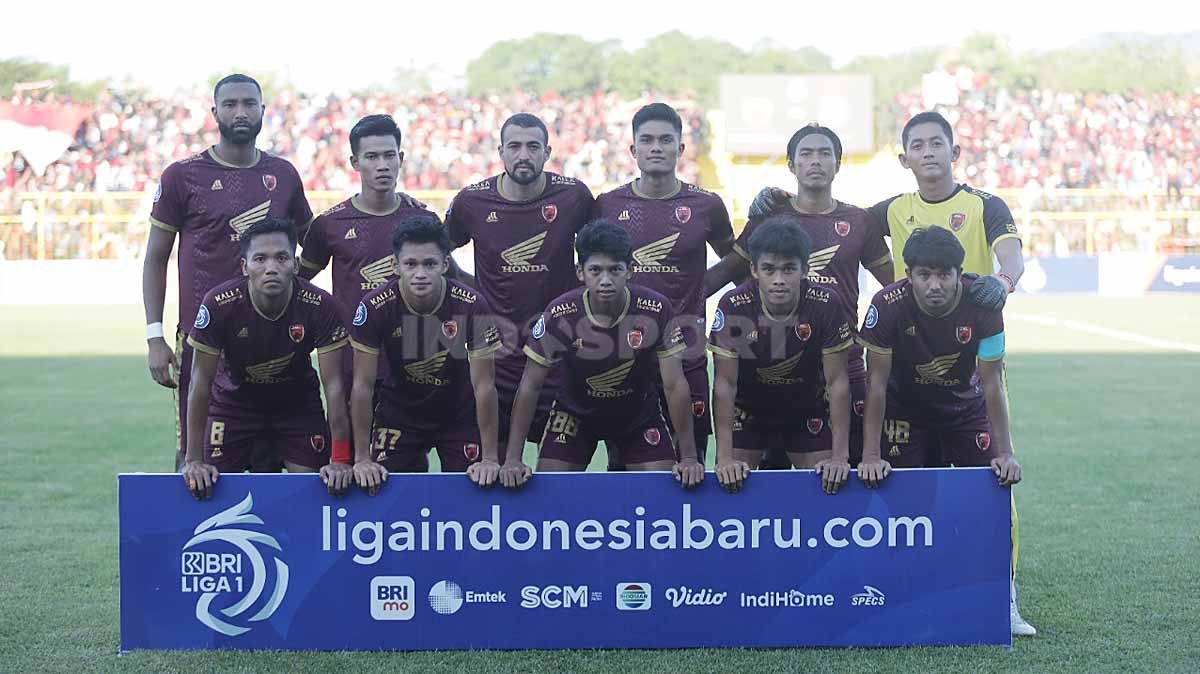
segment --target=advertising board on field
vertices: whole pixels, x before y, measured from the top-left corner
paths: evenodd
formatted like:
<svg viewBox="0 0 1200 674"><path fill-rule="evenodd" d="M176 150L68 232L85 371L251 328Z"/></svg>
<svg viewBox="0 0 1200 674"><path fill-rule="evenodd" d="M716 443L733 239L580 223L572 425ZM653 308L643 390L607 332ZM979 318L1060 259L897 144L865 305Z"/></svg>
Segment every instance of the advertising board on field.
<svg viewBox="0 0 1200 674"><path fill-rule="evenodd" d="M461 475L394 475L374 498L356 489L341 499L330 496L312 475L222 475L211 500L193 500L177 475L124 474L119 477L121 649L217 649L362 650L866 646L1008 644L1009 494L986 468L896 471L880 489L867 490L855 476L837 496L825 495L811 470L754 473L740 494L723 493L711 473L696 491L682 491L667 473L537 474L523 490L479 489Z"/></svg>

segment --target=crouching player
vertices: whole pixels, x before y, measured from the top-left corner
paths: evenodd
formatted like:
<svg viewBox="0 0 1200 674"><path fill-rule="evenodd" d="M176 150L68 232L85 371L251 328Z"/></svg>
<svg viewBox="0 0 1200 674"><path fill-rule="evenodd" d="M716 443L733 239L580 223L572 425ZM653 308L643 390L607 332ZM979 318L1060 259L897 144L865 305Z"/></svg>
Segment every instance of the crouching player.
<svg viewBox="0 0 1200 674"><path fill-rule="evenodd" d="M738 492L752 469L756 469L765 450L784 451L795 468L816 468L826 493L835 493L849 476L850 389L846 363L852 339L847 312L832 290L808 281L811 241L796 216L778 215L767 219L749 239L752 280L728 292L720 301L713 322L708 349L713 352L715 365L714 420L717 432L717 478L727 491Z"/></svg>
<svg viewBox="0 0 1200 674"><path fill-rule="evenodd" d="M587 467L600 439L618 452L628 470L671 470L686 489L701 483L705 471L697 459L689 388L682 369L683 336L667 298L647 288L628 283L632 258L631 238L624 228L602 219L585 225L576 235L577 275L585 285L556 298L539 317L524 348L527 360L514 404L512 424L501 481L507 487L521 486L531 474L522 460L523 443L535 411L539 392L552 366L561 362L564 369L564 388L552 406L540 444L537 471L581 471ZM662 412L654 379L659 372L676 434L673 440Z"/></svg>
<svg viewBox="0 0 1200 674"><path fill-rule="evenodd" d="M374 496L390 472L427 472L429 448L437 448L443 472L467 472L473 481L485 486L494 483L499 473L497 400L494 382L493 355L502 345L487 301L474 290L444 277L450 266L450 244L444 227L432 216L415 216L399 222L391 239L398 277L363 297L353 316L354 378L351 407L356 452L354 470L356 482ZM378 358L388 359L388 373L374 398Z"/></svg>
<svg viewBox="0 0 1200 674"><path fill-rule="evenodd" d="M297 277L296 232L290 221L268 218L251 226L240 238L242 276L217 286L205 295L187 340L194 350L188 398L188 447L182 473L188 489L198 498L209 497L220 473L247 471L256 443L266 443L270 452L279 455L288 472L319 472L331 493L342 494L352 482L349 430L339 350L347 345L347 335L331 295ZM320 378L329 408L327 425L310 353L317 350Z"/></svg>

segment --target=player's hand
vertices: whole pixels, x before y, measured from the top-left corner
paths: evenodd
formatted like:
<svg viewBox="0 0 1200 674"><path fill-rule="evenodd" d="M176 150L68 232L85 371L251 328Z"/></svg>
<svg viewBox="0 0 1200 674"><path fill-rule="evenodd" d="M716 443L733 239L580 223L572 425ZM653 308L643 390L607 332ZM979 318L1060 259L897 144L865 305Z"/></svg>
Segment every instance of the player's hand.
<svg viewBox="0 0 1200 674"><path fill-rule="evenodd" d="M821 460L815 467L816 473L820 477L823 490L828 494L834 494L845 484L849 476L850 466L848 462L831 459Z"/></svg>
<svg viewBox="0 0 1200 674"><path fill-rule="evenodd" d="M482 460L468 466L467 475L474 484L483 487L490 487L499 479L501 468L500 464L494 461Z"/></svg>
<svg viewBox="0 0 1200 674"><path fill-rule="evenodd" d="M967 290L967 298L969 302L979 307L992 311L1002 311L1006 303L1008 292L1008 286L1000 278L990 275L981 277L971 273L965 273L962 278L975 278L974 282Z"/></svg>
<svg viewBox="0 0 1200 674"><path fill-rule="evenodd" d="M792 198L792 194L779 188L765 187L758 193L752 202L748 210L748 216L752 219L762 218L770 215L781 208Z"/></svg>
<svg viewBox="0 0 1200 674"><path fill-rule="evenodd" d="M178 370L178 362L173 351L163 337L156 337L148 341L148 364L150 373L155 382L162 386L170 388L178 388L178 382L175 374Z"/></svg>
<svg viewBox="0 0 1200 674"><path fill-rule="evenodd" d="M355 482L371 496L375 496L388 478L388 472L385 467L373 461L368 460L354 463L353 470Z"/></svg>
<svg viewBox="0 0 1200 674"><path fill-rule="evenodd" d="M348 464L334 462L321 467L319 474L322 481L327 487L329 494L339 497L344 495L354 482L354 468Z"/></svg>
<svg viewBox="0 0 1200 674"><path fill-rule="evenodd" d="M729 493L738 493L743 487L745 482L751 474L751 470L747 462L738 460L730 460L728 461L718 461L715 471L718 480L723 489Z"/></svg>
<svg viewBox="0 0 1200 674"><path fill-rule="evenodd" d="M1003 486L1010 486L1018 483L1021 479L1021 466L1012 455L993 458L990 463L994 473L999 477L999 483Z"/></svg>
<svg viewBox="0 0 1200 674"><path fill-rule="evenodd" d="M210 498L214 487L219 475L217 468L202 461L187 461L180 471L185 485L195 498L199 500Z"/></svg>
<svg viewBox="0 0 1200 674"><path fill-rule="evenodd" d="M859 477L868 488L876 488L889 475L892 470L890 463L882 458L874 461L863 461L858 465Z"/></svg>
<svg viewBox="0 0 1200 674"><path fill-rule="evenodd" d="M426 208L427 204L404 192L398 192L397 197L402 207L422 209Z"/></svg>
<svg viewBox="0 0 1200 674"><path fill-rule="evenodd" d="M704 467L696 458L688 458L678 462L673 465L672 471L675 478L686 489L690 489L700 484L703 480L705 475Z"/></svg>
<svg viewBox="0 0 1200 674"><path fill-rule="evenodd" d="M506 461L499 471L499 480L503 487L510 488L518 488L522 486L531 478L532 474L531 468L519 459L512 461Z"/></svg>

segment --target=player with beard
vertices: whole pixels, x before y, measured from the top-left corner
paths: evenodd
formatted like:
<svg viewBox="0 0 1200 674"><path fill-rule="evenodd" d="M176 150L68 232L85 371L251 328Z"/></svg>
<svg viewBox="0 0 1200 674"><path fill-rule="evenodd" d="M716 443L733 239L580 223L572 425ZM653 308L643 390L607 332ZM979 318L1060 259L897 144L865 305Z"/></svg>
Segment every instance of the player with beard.
<svg viewBox="0 0 1200 674"><path fill-rule="evenodd" d="M269 217L284 218L295 224L301 236L313 217L304 193L301 178L290 162L255 149L254 142L263 125L262 89L254 79L238 73L222 78L214 88L214 105L211 111L217 123L220 136L219 143L201 153L171 164L162 174L150 216L150 228L143 268L143 293L150 374L159 385L175 390L177 406L176 468L180 468L188 442L187 393L192 366L192 348L185 339L204 295L212 288L240 274L239 238L250 226ZM174 350L166 343L162 322L166 291L167 267L177 234L180 238L178 261L179 319Z"/></svg>
<svg viewBox="0 0 1200 674"><path fill-rule="evenodd" d="M775 210L773 214L790 216L809 236L813 248L809 265L809 280L833 290L848 313L851 325L858 326L859 267L867 268L883 286L894 281L891 255L883 238L883 231L866 210L832 198L832 185L841 166L842 144L836 133L827 127L813 124L799 129L787 143L788 166L797 181L797 191L788 201ZM850 350L848 364L852 404L850 439L850 463L855 466L862 458L862 416L865 402L866 374L862 346L854 345ZM766 217L756 216L751 218L737 240L733 252L711 269L707 280L717 289L733 279L743 282L749 271L748 241ZM793 463L777 451L763 458L764 467L787 468Z"/></svg>
<svg viewBox="0 0 1200 674"><path fill-rule="evenodd" d="M446 214L446 225L453 245L462 246L473 240L475 285L492 308L504 333L504 344L514 347L496 358L496 386L499 398L501 451L506 444L516 392L526 360L520 349L535 319L552 299L579 285L574 270L573 246L576 232L587 222L594 202L590 190L582 182L543 170L551 152L546 125L536 116L520 112L507 119L501 127L499 153L505 172L459 191ZM551 403L560 385L557 368L543 388L528 440L539 441Z"/></svg>
<svg viewBox="0 0 1200 674"><path fill-rule="evenodd" d="M641 174L634 181L597 197L595 216L625 227L630 234L633 246L632 282L666 295L682 328L687 349L684 355L684 367L692 397L693 425L698 456L703 463L710 433L708 362L705 350L705 298L715 290L706 292L707 245L723 258L733 250L734 238L727 209L719 196L680 180L676 174L677 161L685 148L682 138L682 121L674 109L664 103L654 103L641 108L631 121L634 141L630 149ZM610 455L610 469L620 465Z"/></svg>

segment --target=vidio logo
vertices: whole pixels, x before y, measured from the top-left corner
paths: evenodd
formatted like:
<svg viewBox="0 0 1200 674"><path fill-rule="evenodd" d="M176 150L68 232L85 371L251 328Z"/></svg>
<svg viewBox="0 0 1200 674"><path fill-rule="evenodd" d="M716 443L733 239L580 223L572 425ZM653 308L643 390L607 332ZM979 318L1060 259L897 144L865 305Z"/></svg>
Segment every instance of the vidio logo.
<svg viewBox="0 0 1200 674"><path fill-rule="evenodd" d="M244 620L251 623L268 620L279 607L286 593L289 579L289 566L274 553L270 553L274 565L269 570L261 548L271 548L277 553L282 551L276 539L268 534L239 527L246 525L264 525L263 520L249 511L253 508L252 496L249 492L240 503L200 523L194 530L194 535L183 547L181 558L181 591L185 593L199 593L195 611L196 618L203 624L217 632L229 636L238 636L249 631L251 627L235 624L225 619L236 619L257 606L258 610ZM236 602L217 611L222 617L214 614L213 602L222 595L237 595ZM262 601L268 582L273 577L273 586L268 596ZM220 552L208 551L217 546L228 548Z"/></svg>

